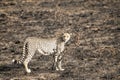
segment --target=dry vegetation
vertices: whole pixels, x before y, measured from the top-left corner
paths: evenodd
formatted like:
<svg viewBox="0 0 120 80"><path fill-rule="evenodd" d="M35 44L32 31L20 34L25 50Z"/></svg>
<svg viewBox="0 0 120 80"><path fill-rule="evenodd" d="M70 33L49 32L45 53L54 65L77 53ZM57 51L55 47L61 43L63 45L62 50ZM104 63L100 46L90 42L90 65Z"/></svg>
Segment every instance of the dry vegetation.
<svg viewBox="0 0 120 80"><path fill-rule="evenodd" d="M120 80L120 0L0 0L0 80L56 80ZM32 60L30 66L32 69L32 74L25 74L24 67L14 66L10 63L13 58L19 58L22 53L22 49L23 43L26 37L30 36L43 37L53 37L63 32L68 32L73 34L70 41L67 43L63 62L64 62L63 66L66 70L62 72L59 72L52 70L52 63L53 59L52 55L50 56L39 56L39 54L35 55Z"/></svg>

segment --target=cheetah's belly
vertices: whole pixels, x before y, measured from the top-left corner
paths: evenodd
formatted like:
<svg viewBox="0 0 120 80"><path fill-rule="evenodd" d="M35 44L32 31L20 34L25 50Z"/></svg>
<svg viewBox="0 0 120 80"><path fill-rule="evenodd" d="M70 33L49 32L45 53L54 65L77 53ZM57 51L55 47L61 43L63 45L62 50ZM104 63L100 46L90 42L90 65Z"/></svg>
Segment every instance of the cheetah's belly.
<svg viewBox="0 0 120 80"><path fill-rule="evenodd" d="M54 43L44 43L40 45L39 44L38 50L41 54L45 55L49 55L55 52L54 50L56 50L56 44Z"/></svg>

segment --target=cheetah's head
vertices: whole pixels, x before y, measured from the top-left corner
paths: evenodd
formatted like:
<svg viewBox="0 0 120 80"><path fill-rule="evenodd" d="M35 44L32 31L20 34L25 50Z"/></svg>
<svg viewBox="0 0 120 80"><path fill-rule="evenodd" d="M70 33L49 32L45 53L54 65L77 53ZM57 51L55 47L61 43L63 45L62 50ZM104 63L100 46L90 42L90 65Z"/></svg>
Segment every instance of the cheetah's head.
<svg viewBox="0 0 120 80"><path fill-rule="evenodd" d="M70 34L68 33L63 33L62 37L64 42L66 43L70 38Z"/></svg>

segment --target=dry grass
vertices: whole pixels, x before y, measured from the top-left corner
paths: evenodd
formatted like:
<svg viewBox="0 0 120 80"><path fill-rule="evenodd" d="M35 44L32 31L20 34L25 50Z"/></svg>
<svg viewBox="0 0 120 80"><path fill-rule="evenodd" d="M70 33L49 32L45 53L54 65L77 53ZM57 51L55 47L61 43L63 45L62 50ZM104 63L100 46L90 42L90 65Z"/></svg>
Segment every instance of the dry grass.
<svg viewBox="0 0 120 80"><path fill-rule="evenodd" d="M120 53L120 32L119 7L120 1L118 0L113 1L107 0L100 1L96 0L93 1L89 0L33 0L8 0L6 1L2 0L0 3L0 41L1 39L0 46L0 80L36 80L119 80L120 78L119 72L120 68ZM51 56L41 56L38 54L36 54L30 64L30 68L32 68L32 73L30 74L25 74L24 67L14 66L10 63L13 58L19 58L22 53L22 49L23 43L26 37L30 36L43 37L53 37L58 35L63 32L67 32L72 33L72 35L71 39L66 45L66 50L63 52L65 53L63 61L63 66L66 70L62 72L59 72L52 70L52 62L53 58L51 54Z"/></svg>

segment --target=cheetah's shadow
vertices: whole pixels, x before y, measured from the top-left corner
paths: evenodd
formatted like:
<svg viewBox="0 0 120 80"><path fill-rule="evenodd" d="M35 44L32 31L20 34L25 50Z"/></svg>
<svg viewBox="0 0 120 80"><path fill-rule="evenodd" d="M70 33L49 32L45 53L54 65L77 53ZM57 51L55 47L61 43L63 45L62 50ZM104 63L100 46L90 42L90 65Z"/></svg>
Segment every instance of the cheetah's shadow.
<svg viewBox="0 0 120 80"><path fill-rule="evenodd" d="M5 65L0 65L0 73L3 72L12 71L10 70L16 69L21 67L22 65L9 64L3 64Z"/></svg>

